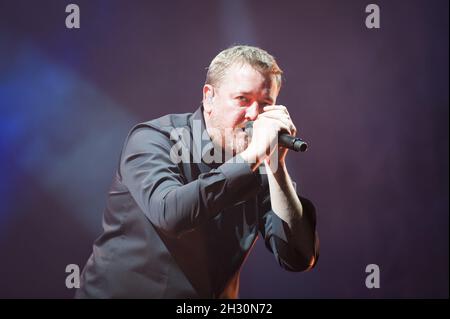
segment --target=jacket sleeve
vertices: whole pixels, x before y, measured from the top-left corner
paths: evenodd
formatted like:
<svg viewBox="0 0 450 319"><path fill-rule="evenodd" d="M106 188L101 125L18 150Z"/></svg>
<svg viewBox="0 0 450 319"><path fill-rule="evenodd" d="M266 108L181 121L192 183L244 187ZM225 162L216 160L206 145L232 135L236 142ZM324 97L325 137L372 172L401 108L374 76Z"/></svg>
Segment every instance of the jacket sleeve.
<svg viewBox="0 0 450 319"><path fill-rule="evenodd" d="M313 203L309 200L298 195L303 207L303 213L309 226L313 230L314 238L313 256L306 256L302 253L301 244L295 233L292 232L286 222L285 222L275 214L271 208L270 195L267 182L267 177L264 175L262 191L259 196L261 198L259 207L260 211L260 216L259 229L264 239L266 248L271 251L282 268L291 271L304 271L313 268L317 262L319 255L319 241L318 234L316 230L316 212Z"/></svg>
<svg viewBox="0 0 450 319"><path fill-rule="evenodd" d="M142 211L154 226L170 236L178 237L217 215L224 209L251 196L255 196L260 184L259 174L252 172L248 163L234 163L230 160L219 167L201 175L195 180L188 183L182 171L183 165L173 162L169 154L174 143L168 136L157 130L145 126L138 128L131 132L122 151L119 174L123 183L128 189Z"/></svg>

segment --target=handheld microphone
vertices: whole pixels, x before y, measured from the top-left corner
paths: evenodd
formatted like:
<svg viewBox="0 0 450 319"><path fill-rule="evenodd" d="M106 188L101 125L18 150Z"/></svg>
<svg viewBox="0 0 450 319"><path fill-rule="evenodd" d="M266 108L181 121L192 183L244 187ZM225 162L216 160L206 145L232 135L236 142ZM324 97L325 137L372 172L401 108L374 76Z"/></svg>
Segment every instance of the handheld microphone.
<svg viewBox="0 0 450 319"><path fill-rule="evenodd" d="M279 133L278 140L278 144L279 146L293 150L297 152L304 152L307 150L308 144L300 138L296 137L294 137L286 133ZM252 135L253 125L253 121L250 121L246 123L245 130L251 137Z"/></svg>

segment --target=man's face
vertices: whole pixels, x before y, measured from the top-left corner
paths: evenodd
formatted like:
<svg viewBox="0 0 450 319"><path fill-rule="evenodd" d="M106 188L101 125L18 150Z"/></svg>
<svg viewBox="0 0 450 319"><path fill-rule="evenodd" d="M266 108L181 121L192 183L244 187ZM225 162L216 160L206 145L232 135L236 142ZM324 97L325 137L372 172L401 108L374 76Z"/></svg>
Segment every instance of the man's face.
<svg viewBox="0 0 450 319"><path fill-rule="evenodd" d="M254 121L263 110L263 106L275 104L278 93L278 88L274 75L263 75L248 64L234 64L227 71L225 76L217 87L213 87L209 85L205 85L204 90L205 121L208 132L214 144L221 146L224 151L234 155L238 154L247 148L248 144L248 137L244 130L246 122Z"/></svg>

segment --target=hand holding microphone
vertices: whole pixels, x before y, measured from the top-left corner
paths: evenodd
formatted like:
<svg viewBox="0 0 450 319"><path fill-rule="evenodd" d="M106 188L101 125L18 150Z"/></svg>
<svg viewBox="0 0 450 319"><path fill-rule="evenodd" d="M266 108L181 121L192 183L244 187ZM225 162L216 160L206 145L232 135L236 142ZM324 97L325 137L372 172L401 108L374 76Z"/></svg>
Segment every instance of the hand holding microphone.
<svg viewBox="0 0 450 319"><path fill-rule="evenodd" d="M277 145L285 149L280 151L280 157L283 161L288 149L303 152L307 150L307 143L299 138L295 138L296 129L285 106L279 105L270 105L265 107L264 108L264 112L259 114L257 118L254 122L248 122L246 126L246 131L252 138L251 142L247 148L245 156L249 155L259 161L261 161L272 154L275 149L274 146Z"/></svg>
<svg viewBox="0 0 450 319"><path fill-rule="evenodd" d="M296 151L297 152L305 152L307 149L308 145L305 141L300 138L289 135L291 134L283 133L282 132L278 134L278 142L279 146ZM247 123L245 127L245 131L250 135L248 136L252 136L253 126L253 121L247 122Z"/></svg>

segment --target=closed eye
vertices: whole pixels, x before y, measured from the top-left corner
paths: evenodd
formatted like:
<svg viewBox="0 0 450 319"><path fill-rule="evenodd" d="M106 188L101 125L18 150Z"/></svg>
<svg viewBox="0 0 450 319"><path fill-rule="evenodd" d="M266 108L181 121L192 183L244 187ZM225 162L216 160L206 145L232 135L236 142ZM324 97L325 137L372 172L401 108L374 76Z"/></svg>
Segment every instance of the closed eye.
<svg viewBox="0 0 450 319"><path fill-rule="evenodd" d="M250 103L250 99L244 96L237 96L236 98L237 102L238 100L239 106L245 107L249 105Z"/></svg>

